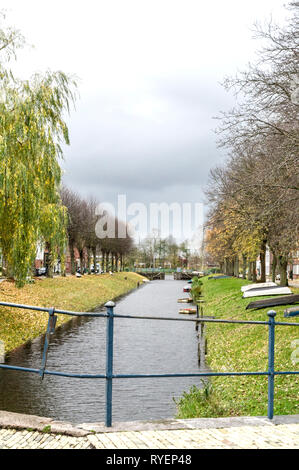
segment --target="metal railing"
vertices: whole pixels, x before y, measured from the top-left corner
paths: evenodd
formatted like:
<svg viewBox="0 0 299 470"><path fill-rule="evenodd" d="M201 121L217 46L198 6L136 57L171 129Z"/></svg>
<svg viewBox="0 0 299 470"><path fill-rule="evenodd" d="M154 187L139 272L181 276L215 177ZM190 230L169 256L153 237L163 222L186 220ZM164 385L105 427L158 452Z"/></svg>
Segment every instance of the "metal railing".
<svg viewBox="0 0 299 470"><path fill-rule="evenodd" d="M41 367L40 369L22 367L4 364L0 364L0 368L18 371L37 373L43 380L44 375L52 375L85 379L106 379L106 412L105 423L107 427L112 427L112 385L114 379L135 378L188 377L238 376L268 376L268 410L267 415L269 419L272 419L274 414L274 381L275 375L290 375L299 374L299 371L275 371L274 366L275 334L275 326L299 326L299 323L279 322L275 321L276 312L271 310L267 313L269 320L265 321L230 320L220 319L212 319L208 317L185 318L153 316L121 315L114 312L115 303L111 301L105 304L106 309L106 313L77 312L67 311L53 308L47 308L3 302L0 302L0 305L17 308L33 310L43 312L47 312L49 316L46 334ZM268 349L268 370L255 372L213 372L191 373L145 374L113 374L113 347L114 325L114 318L141 319L164 321L178 321L203 323L245 324L264 325L268 325L269 332ZM82 317L107 317L106 347L106 374L78 374L49 370L46 369L47 357L50 339L50 335L54 333L57 317L55 314L59 314Z"/></svg>

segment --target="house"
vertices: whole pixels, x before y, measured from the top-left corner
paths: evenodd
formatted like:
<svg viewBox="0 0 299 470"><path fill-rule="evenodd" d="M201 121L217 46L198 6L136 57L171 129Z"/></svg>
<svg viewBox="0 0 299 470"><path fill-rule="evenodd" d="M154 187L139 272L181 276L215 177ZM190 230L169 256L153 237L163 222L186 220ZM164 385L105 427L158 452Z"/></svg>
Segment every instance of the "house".
<svg viewBox="0 0 299 470"><path fill-rule="evenodd" d="M288 271L293 279L299 279L299 250L296 250L293 254L292 260L291 261L288 266Z"/></svg>
<svg viewBox="0 0 299 470"><path fill-rule="evenodd" d="M295 281L295 279L299 279L299 250L295 250L292 254L289 262L287 268L288 275L289 279L293 278ZM273 256L268 247L266 247L265 263L266 265L266 277L269 278L271 277L272 273ZM257 277L259 277L261 273L261 264L259 256L256 263ZM277 265L276 271L277 275L279 273L279 269Z"/></svg>
<svg viewBox="0 0 299 470"><path fill-rule="evenodd" d="M37 271L41 268L47 268L49 260L49 250L47 244L38 243L37 247L36 256L34 266ZM71 260L69 248L67 248L65 259L65 265L66 273L71 273ZM75 260L76 268L80 267L80 258L78 250L75 248L74 253L75 251ZM53 269L54 273L60 273L61 271L60 263L59 262L54 265Z"/></svg>

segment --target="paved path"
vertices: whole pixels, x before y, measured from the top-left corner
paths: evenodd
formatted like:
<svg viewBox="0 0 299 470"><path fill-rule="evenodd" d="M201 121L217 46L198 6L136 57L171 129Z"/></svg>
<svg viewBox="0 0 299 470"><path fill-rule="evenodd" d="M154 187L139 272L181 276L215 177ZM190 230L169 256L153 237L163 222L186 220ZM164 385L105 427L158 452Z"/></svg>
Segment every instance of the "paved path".
<svg viewBox="0 0 299 470"><path fill-rule="evenodd" d="M291 424L289 425L277 425L274 429L268 426L246 426L230 428L213 429L189 430L145 431L128 431L109 433L100 433L90 434L85 437L76 437L38 432L39 431L17 431L13 429L0 429L0 449L114 449L215 449L219 448L232 449L253 449L280 448L299 449L299 424Z"/></svg>
<svg viewBox="0 0 299 470"><path fill-rule="evenodd" d="M0 449L7 449L215 449L219 448L232 449L263 449L286 448L299 449L299 415L287 416L276 416L272 422L263 417L226 418L152 421L144 422L116 423L113 427L108 429L101 423L91 423L79 425L73 425L69 423L56 422L50 419L4 412L0 411ZM30 423L33 429L29 427Z"/></svg>

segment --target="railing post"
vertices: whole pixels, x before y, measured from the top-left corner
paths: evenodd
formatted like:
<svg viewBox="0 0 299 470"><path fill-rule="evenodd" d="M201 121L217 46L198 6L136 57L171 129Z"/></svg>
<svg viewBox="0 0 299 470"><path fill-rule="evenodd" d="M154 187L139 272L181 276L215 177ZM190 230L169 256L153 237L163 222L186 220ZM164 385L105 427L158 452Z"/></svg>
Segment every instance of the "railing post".
<svg viewBox="0 0 299 470"><path fill-rule="evenodd" d="M273 419L274 401L274 361L275 339L275 320L276 312L273 310L269 310L267 314L269 318L269 332L268 355L268 374L269 372L268 379L268 419Z"/></svg>
<svg viewBox="0 0 299 470"><path fill-rule="evenodd" d="M57 315L54 315L55 309L53 306L52 308L50 308L48 312L49 316L48 321L47 332L46 330L45 340L43 352L42 363L41 368L39 374L42 380L44 379L44 372L46 367L48 352L48 350L50 342L50 335L54 333L57 319Z"/></svg>
<svg viewBox="0 0 299 470"><path fill-rule="evenodd" d="M112 423L112 385L113 363L113 335L114 319L114 315L113 310L115 306L115 302L110 301L105 304L107 311L108 316L107 323L106 346L106 416L105 423L106 427L111 427Z"/></svg>

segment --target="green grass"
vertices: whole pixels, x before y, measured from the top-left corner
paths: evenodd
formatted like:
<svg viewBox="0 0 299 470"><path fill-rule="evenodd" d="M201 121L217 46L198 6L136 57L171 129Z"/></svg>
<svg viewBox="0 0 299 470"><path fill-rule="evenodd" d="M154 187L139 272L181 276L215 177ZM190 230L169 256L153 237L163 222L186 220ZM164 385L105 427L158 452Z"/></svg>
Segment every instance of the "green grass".
<svg viewBox="0 0 299 470"><path fill-rule="evenodd" d="M60 309L75 311L90 311L103 304L124 294L137 287L137 282L142 282L142 277L135 273L124 272L111 275L107 274L99 275L86 275L80 278L74 276L58 277L51 279L45 279L37 278L35 283L26 285L19 290L13 282L5 281L0 284L0 301L46 307L54 306ZM38 336L46 331L48 315L44 313L0 306L0 340L4 342L5 350L7 352ZM57 326L70 320L70 316L58 315Z"/></svg>
<svg viewBox="0 0 299 470"><path fill-rule="evenodd" d="M51 427L52 426L48 425L46 426L42 429L42 433L51 433Z"/></svg>
<svg viewBox="0 0 299 470"><path fill-rule="evenodd" d="M209 393L194 387L177 401L178 412L177 417L181 418L229 416L254 416L267 414L267 376L252 376L226 377L211 378ZM206 335L208 339L208 353L207 358L208 364L213 371L218 372L266 371L268 366L268 326L258 325L211 324L206 323ZM206 276L203 280L203 291L205 302L204 315L212 315L216 318L268 321L267 312L269 308L257 310L245 310L247 304L254 300L260 300L260 297L242 299L240 287L249 281L233 278L229 279L209 280ZM299 380L297 375L275 376L274 414L295 414L299 412L298 400L299 390ZM298 327L284 326L277 326L275 333L275 371L289 371L298 370L298 365L292 364L291 355L294 350L291 345L292 341L299 338L299 332ZM283 316L283 312L288 306L280 306L273 309L277 312L276 321L299 322L296 318L286 320ZM292 288L293 293L298 293L299 289Z"/></svg>

